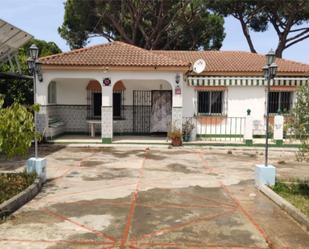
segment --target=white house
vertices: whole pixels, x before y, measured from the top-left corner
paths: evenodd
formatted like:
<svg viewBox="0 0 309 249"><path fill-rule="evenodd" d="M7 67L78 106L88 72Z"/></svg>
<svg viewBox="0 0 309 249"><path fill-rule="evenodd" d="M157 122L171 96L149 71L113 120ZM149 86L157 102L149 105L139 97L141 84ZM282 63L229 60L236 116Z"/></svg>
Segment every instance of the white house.
<svg viewBox="0 0 309 249"><path fill-rule="evenodd" d="M189 119L196 120L196 135L218 134L243 135L244 119L249 109L254 123L254 132L258 134L264 131L264 119L266 111L266 84L262 75L262 68L265 63L265 56L248 52L228 51L159 51L147 50L121 42L114 42L106 44L99 45L41 58L43 81L37 81L37 101L41 106L38 122L38 127L45 136L58 135L62 133L84 133L94 135L95 131L100 134L103 143L111 143L114 135L121 134L146 134L167 132L173 126L181 128L183 121ZM282 59L277 59L278 69L278 75L272 83L269 109L271 113L275 113L279 110L289 112L295 101L295 92L298 86L308 83L309 73L309 65L299 63ZM199 59L203 59L206 63L206 68L200 75L192 72L192 64Z"/></svg>

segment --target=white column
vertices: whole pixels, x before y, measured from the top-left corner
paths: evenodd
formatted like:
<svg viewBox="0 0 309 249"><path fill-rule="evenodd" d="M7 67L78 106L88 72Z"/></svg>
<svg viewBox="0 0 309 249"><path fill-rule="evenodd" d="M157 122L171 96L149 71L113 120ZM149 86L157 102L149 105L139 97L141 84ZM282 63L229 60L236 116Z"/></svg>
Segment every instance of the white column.
<svg viewBox="0 0 309 249"><path fill-rule="evenodd" d="M108 85L110 86L105 86L101 81L102 87L102 99L101 120L101 127L102 131L101 133L102 143L112 143L113 131L113 109L112 105L113 101L113 84Z"/></svg>
<svg viewBox="0 0 309 249"><path fill-rule="evenodd" d="M173 82L171 82L173 90L172 110L172 128L178 129L182 130L182 123L183 101L183 84L184 84L183 80L183 76L181 73L180 81L177 85L176 80L176 73L175 75L175 81Z"/></svg>

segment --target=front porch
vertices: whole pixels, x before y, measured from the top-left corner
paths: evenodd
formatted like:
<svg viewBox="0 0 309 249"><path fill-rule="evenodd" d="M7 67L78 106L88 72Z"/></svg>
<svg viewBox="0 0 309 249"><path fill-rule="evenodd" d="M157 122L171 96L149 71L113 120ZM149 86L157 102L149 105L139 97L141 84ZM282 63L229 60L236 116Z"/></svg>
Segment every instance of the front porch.
<svg viewBox="0 0 309 249"><path fill-rule="evenodd" d="M155 143L166 143L167 132L172 129L172 124L182 127L182 99L181 94L175 93L175 85L179 86L179 81L175 84L175 74L166 73L160 74L159 80L155 73L134 73L126 74L118 72L116 77L107 77L101 82L94 77L73 78L69 77L54 78L50 79L46 87L47 105L41 105L38 121L38 126L44 137L48 140L60 142L69 142L72 138L75 142L106 143L119 143L119 136L125 135L147 135L147 137L152 137ZM141 137L130 137L129 141L149 141ZM58 137L63 134L86 134L82 138L74 135ZM126 136L126 139L120 140L126 142L129 138Z"/></svg>
<svg viewBox="0 0 309 249"><path fill-rule="evenodd" d="M117 135L113 137L113 144L149 144L153 145L157 144L164 145L169 145L171 141L168 141L167 137L162 135L150 135L146 136L140 135L136 136L132 135ZM102 141L101 136L90 137L89 135L81 135L63 134L51 140L49 140L50 143L61 144L102 144Z"/></svg>

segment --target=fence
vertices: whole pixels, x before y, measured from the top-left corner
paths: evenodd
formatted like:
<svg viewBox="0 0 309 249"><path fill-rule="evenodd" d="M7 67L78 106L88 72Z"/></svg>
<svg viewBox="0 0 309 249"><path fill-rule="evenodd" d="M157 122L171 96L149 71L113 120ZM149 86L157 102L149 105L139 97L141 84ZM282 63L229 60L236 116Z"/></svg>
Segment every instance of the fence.
<svg viewBox="0 0 309 249"><path fill-rule="evenodd" d="M203 116L196 119L196 132L198 139L202 140L215 141L243 141L244 137L245 127L245 123L246 117L242 117L208 116Z"/></svg>

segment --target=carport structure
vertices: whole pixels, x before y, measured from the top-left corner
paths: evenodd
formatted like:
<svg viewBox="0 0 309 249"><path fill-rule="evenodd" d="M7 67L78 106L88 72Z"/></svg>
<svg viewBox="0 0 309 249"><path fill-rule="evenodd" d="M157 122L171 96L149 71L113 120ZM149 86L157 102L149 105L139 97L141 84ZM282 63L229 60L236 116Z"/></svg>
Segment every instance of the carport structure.
<svg viewBox="0 0 309 249"><path fill-rule="evenodd" d="M26 32L1 19L0 20L0 64L7 62L9 62L10 67L11 71L10 73L6 73L0 72L0 79L28 79L31 77L27 76L21 75L21 71L19 61L17 57L18 49L33 38L33 36ZM19 72L16 75L15 71Z"/></svg>
<svg viewBox="0 0 309 249"><path fill-rule="evenodd" d="M249 159L241 156L235 166L218 159L215 153L211 154L201 150L183 149L179 150L133 149L109 148L101 149L69 148L49 156L49 180L43 192L34 200L21 209L12 220L8 221L0 226L0 248L21 248L25 249L42 248L102 248L202 248L241 249L254 248L258 249L275 248L304 248L308 235L280 209L256 191L252 185L252 171L245 169ZM285 236L291 229L290 236Z"/></svg>

